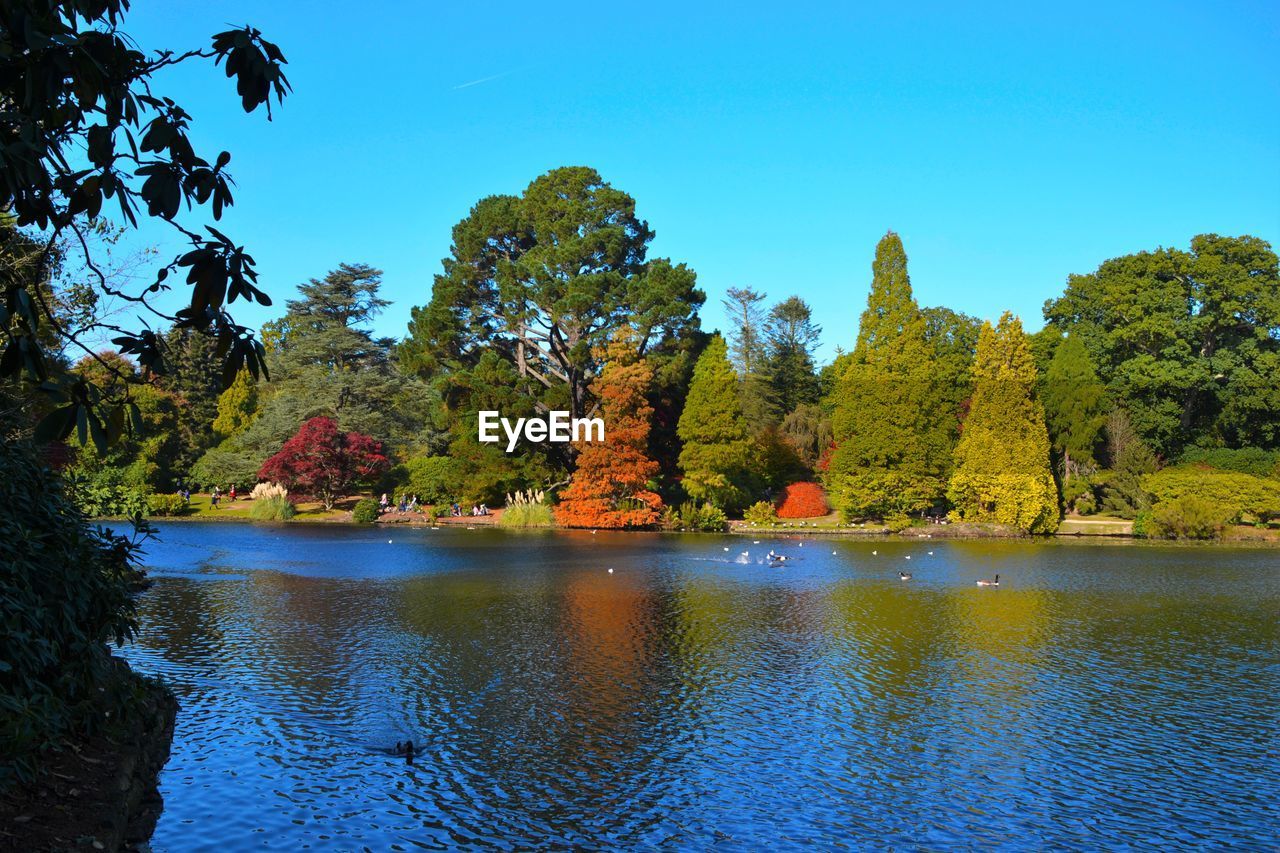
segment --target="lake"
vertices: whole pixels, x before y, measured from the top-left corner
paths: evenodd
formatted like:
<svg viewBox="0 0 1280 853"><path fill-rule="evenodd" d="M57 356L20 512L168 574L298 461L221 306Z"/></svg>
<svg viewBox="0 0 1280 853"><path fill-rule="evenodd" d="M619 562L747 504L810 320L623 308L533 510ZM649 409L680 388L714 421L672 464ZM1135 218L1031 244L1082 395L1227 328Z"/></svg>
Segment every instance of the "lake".
<svg viewBox="0 0 1280 853"><path fill-rule="evenodd" d="M1275 847L1280 836L1280 550L1024 541L861 541L646 534L169 523L149 545L146 563L156 583L139 602L142 631L126 655L138 670L165 677L182 702L171 758L160 779L165 808L152 843L157 850L517 847L906 847ZM422 751L412 764L387 752L407 738ZM770 548L793 558L781 569L762 562ZM974 583L997 573L998 589Z"/></svg>

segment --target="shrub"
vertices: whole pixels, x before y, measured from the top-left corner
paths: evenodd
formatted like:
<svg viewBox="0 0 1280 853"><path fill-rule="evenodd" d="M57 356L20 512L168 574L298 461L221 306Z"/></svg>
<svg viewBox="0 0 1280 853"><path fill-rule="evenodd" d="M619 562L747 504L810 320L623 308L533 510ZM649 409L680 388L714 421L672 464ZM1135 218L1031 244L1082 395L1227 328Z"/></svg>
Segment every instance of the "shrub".
<svg viewBox="0 0 1280 853"><path fill-rule="evenodd" d="M379 514L379 503L371 498L366 498L358 501L353 510L352 519L354 523L367 524L377 521Z"/></svg>
<svg viewBox="0 0 1280 853"><path fill-rule="evenodd" d="M458 493L458 475L457 466L449 456L426 456L410 459L406 465L406 478L404 482L403 490L410 494L416 494L422 503L448 502L450 498Z"/></svg>
<svg viewBox="0 0 1280 853"><path fill-rule="evenodd" d="M1095 514L1098 510L1097 501L1091 491L1076 498L1074 502L1074 508L1076 513L1083 516Z"/></svg>
<svg viewBox="0 0 1280 853"><path fill-rule="evenodd" d="M551 507L541 503L518 502L507 506L498 519L499 526L506 528L542 528L554 526L554 515Z"/></svg>
<svg viewBox="0 0 1280 853"><path fill-rule="evenodd" d="M296 507L287 497L279 496L256 500L250 505L249 515L252 519L260 521L286 521L296 516Z"/></svg>
<svg viewBox="0 0 1280 853"><path fill-rule="evenodd" d="M772 525L777 523L779 519L774 507L770 502L762 501L753 505L746 510L744 514L744 520L750 524L761 525Z"/></svg>
<svg viewBox="0 0 1280 853"><path fill-rule="evenodd" d="M448 504L438 504L427 509L427 513L432 520L436 520L451 515L451 506Z"/></svg>
<svg viewBox="0 0 1280 853"><path fill-rule="evenodd" d="M130 590L143 577L134 565L137 543L86 523L57 476L42 465L30 445L5 438L0 449L0 581L0 643L0 787L33 777L36 751L88 734L108 718L118 718L135 700L133 689L139 682L124 663L111 655L110 643L124 644L137 626Z"/></svg>
<svg viewBox="0 0 1280 853"><path fill-rule="evenodd" d="M253 489L249 496L251 500L264 500L274 498L284 498L288 496L288 491L283 485L275 483L263 482L257 484Z"/></svg>
<svg viewBox="0 0 1280 853"><path fill-rule="evenodd" d="M1280 482L1240 473L1191 465L1179 465L1148 475L1142 479L1143 488L1153 496L1155 504L1170 503L1187 496L1197 497L1225 510L1228 523L1237 521L1246 514L1260 520L1280 516Z"/></svg>
<svg viewBox="0 0 1280 853"><path fill-rule="evenodd" d="M783 490L776 513L779 518L813 518L827 515L830 511L825 492L819 484L812 482L798 482L789 485Z"/></svg>
<svg viewBox="0 0 1280 853"><path fill-rule="evenodd" d="M728 528L727 518L722 510L710 504L700 504L690 501L681 505L678 511L668 514L667 521L670 526L680 530L703 532L722 532Z"/></svg>
<svg viewBox="0 0 1280 853"><path fill-rule="evenodd" d="M69 476L67 480L68 493L85 516L92 518L133 518L146 515L149 511L147 493L140 487L126 484L121 481L118 470L105 469L94 477Z"/></svg>
<svg viewBox="0 0 1280 853"><path fill-rule="evenodd" d="M179 494L152 494L147 497L147 509L148 515L165 517L185 515L190 509L187 503Z"/></svg>
<svg viewBox="0 0 1280 853"><path fill-rule="evenodd" d="M1148 535L1162 538L1185 539L1208 539L1220 537L1225 526L1230 520L1230 509L1204 498L1188 494L1167 502L1159 503L1153 508L1147 531Z"/></svg>
<svg viewBox="0 0 1280 853"><path fill-rule="evenodd" d="M1265 450L1253 447L1236 449L1191 447L1185 450L1178 459L1180 464L1198 464L1214 468L1266 478L1280 478L1280 450Z"/></svg>
<svg viewBox="0 0 1280 853"><path fill-rule="evenodd" d="M883 520L884 525L890 532L897 533L911 526L911 517L905 513L894 513L885 516Z"/></svg>

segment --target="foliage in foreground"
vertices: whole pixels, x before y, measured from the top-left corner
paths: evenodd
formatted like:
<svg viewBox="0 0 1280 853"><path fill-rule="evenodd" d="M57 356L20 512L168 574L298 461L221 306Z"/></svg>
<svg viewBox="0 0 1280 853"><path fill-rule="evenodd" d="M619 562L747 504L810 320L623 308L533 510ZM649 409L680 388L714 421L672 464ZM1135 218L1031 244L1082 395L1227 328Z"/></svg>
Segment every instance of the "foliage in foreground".
<svg viewBox="0 0 1280 853"><path fill-rule="evenodd" d="M141 576L132 563L137 551L132 541L87 524L65 492L59 478L41 465L28 445L5 440L0 451L0 597L0 754L8 763L0 764L0 785L31 776L33 752L89 732L105 722L104 709L116 716L126 705L130 694L107 644L124 642L131 637L136 623L129 589Z"/></svg>

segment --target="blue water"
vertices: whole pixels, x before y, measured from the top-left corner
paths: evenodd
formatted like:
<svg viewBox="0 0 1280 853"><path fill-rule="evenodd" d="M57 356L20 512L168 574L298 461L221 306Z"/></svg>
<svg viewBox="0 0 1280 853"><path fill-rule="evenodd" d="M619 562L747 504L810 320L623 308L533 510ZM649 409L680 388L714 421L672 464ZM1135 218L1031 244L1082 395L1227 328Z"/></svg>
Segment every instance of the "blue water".
<svg viewBox="0 0 1280 853"><path fill-rule="evenodd" d="M1280 848L1280 550L927 540L857 542L712 536L558 533L185 523L163 525L145 560L157 582L141 601L142 634L126 654L139 669L168 679L182 703L171 759L160 780L166 806L152 843L155 850L528 847L731 849L822 847ZM386 751L408 737L423 751L412 765ZM781 569L762 561L770 547L794 558ZM974 581L999 572L1000 588L978 588Z"/></svg>

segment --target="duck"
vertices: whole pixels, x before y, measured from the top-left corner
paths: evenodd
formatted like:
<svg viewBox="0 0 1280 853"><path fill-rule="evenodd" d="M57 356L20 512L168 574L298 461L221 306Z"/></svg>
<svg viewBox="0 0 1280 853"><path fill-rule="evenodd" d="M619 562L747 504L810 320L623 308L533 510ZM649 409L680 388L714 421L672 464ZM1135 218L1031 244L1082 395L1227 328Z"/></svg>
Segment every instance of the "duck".
<svg viewBox="0 0 1280 853"><path fill-rule="evenodd" d="M913 577L912 573L906 573L899 571L898 574L900 581L910 581Z"/></svg>
<svg viewBox="0 0 1280 853"><path fill-rule="evenodd" d="M1000 585L999 580L999 574L997 574L991 579L980 579L976 582L978 586L993 586L997 587Z"/></svg>
<svg viewBox="0 0 1280 853"><path fill-rule="evenodd" d="M419 752L415 747L412 740L408 740L402 743L397 740L393 752L394 755L404 757L408 763L412 763L413 759Z"/></svg>

